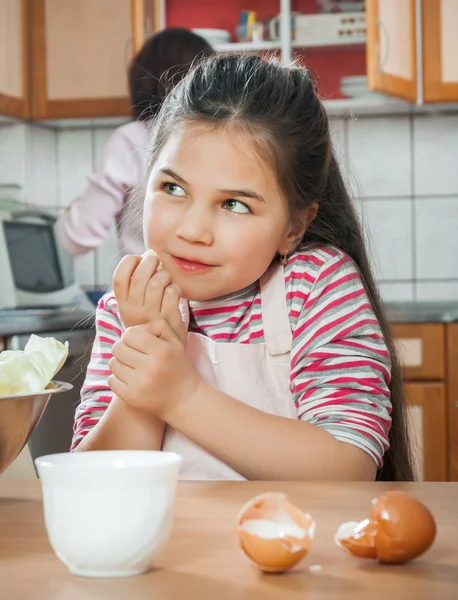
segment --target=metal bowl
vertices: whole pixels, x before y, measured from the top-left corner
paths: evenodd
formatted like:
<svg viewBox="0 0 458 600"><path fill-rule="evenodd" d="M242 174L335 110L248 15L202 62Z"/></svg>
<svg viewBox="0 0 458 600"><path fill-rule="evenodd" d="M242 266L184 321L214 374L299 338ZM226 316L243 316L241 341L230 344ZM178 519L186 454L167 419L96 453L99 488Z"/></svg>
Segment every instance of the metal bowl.
<svg viewBox="0 0 458 600"><path fill-rule="evenodd" d="M57 394L71 390L73 386L67 382L52 381L42 393L37 394L6 396L0 396L0 476L13 461L14 461L29 440L45 409L51 396Z"/></svg>

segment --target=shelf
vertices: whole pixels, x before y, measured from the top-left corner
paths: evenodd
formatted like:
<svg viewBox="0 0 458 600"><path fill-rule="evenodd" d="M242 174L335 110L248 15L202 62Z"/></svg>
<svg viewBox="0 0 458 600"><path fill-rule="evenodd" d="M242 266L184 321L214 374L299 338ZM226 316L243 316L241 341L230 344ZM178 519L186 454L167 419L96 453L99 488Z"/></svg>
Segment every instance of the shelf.
<svg viewBox="0 0 458 600"><path fill-rule="evenodd" d="M357 37L334 39L313 40L306 42L292 41L291 46L296 49L301 48L305 49L310 48L317 48L340 47L364 45L366 42L366 36L359 36ZM234 51L232 52L243 51L275 50L281 48L281 41L262 41L260 42L248 42L221 44L217 44L213 47L219 51Z"/></svg>
<svg viewBox="0 0 458 600"><path fill-rule="evenodd" d="M453 103L415 104L378 93L358 98L354 98L330 100L324 100L323 104L327 112L330 117L369 116L397 115L410 114L414 115L427 114L456 113L458 110L458 103Z"/></svg>

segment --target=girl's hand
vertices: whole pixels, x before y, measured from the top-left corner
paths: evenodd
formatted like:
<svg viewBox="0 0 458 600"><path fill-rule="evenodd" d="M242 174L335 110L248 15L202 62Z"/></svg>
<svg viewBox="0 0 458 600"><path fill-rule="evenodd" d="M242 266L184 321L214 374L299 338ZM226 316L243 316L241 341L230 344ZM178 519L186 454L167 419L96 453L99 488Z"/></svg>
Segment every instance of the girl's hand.
<svg viewBox="0 0 458 600"><path fill-rule="evenodd" d="M120 262L113 275L113 288L118 304L118 309L122 320L126 328L143 325L160 316L166 319L180 339L185 343L187 333L179 309L179 302L181 294L180 288L172 283L171 275L165 270L158 270L160 260L156 257L149 254L142 257L138 255L125 256Z"/></svg>
<svg viewBox="0 0 458 600"><path fill-rule="evenodd" d="M127 404L144 411L167 422L167 415L183 402L194 394L201 380L188 360L185 346L168 322L163 317L155 317L148 324L129 328L125 332L121 340L115 343L112 349L113 357L108 364L112 374L107 381L112 391Z"/></svg>

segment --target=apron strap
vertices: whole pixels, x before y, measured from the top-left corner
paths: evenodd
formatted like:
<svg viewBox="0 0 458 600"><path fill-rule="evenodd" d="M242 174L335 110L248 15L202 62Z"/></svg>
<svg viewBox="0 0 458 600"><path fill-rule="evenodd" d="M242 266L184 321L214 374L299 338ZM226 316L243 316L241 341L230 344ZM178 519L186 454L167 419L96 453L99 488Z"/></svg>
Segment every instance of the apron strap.
<svg viewBox="0 0 458 600"><path fill-rule="evenodd" d="M189 306L188 301L182 298L181 297L179 304L179 309L182 316L183 321L186 327L186 330L189 330L190 314Z"/></svg>
<svg viewBox="0 0 458 600"><path fill-rule="evenodd" d="M281 355L291 352L292 344L292 334L291 327L286 299L286 292L283 266L278 263L268 269L260 279L261 296L262 316L265 340L268 353L272 356ZM187 329L189 328L190 314L189 305L187 300L181 299L179 306L182 317Z"/></svg>
<svg viewBox="0 0 458 600"><path fill-rule="evenodd" d="M268 352L272 356L285 354L291 352L292 342L292 334L286 297L284 269L281 264L277 263L269 268L260 280L262 311L262 315L265 339Z"/></svg>

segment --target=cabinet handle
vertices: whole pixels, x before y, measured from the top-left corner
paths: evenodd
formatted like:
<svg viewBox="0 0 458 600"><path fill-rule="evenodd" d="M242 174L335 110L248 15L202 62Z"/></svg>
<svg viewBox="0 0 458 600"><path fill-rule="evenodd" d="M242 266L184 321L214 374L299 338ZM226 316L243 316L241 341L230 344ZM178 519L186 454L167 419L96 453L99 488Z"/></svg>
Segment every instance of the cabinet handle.
<svg viewBox="0 0 458 600"><path fill-rule="evenodd" d="M378 57L378 69L381 73L388 59L390 52L389 41L389 37L388 32L386 27L380 19L378 19L377 24L379 28L379 34ZM381 57L380 50L381 45L380 41L382 34L384 32L385 45L386 51L382 61Z"/></svg>
<svg viewBox="0 0 458 600"><path fill-rule="evenodd" d="M402 366L407 367L422 367L422 338L395 338L394 343L400 359Z"/></svg>

